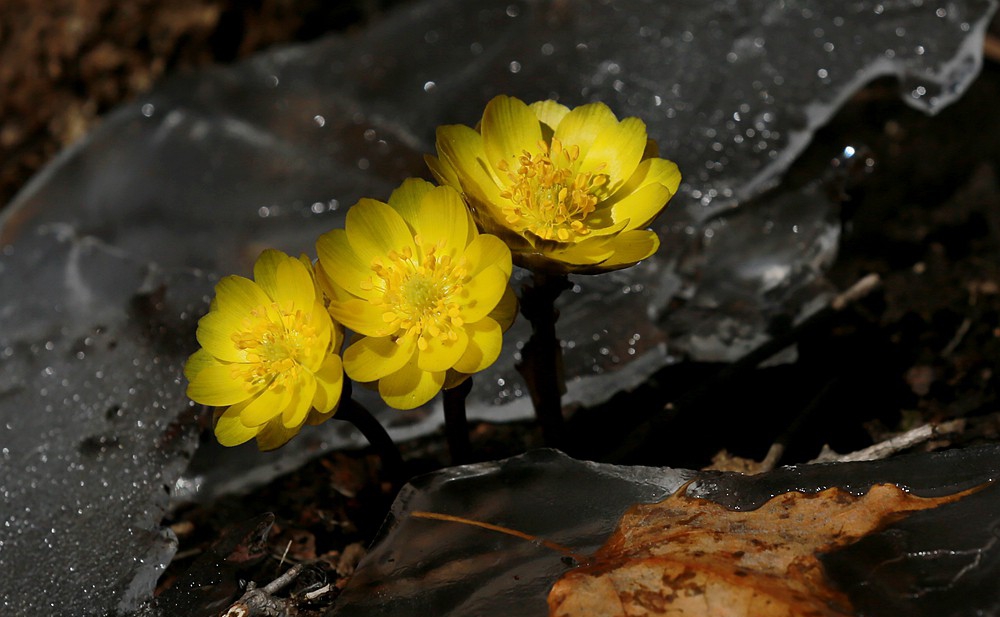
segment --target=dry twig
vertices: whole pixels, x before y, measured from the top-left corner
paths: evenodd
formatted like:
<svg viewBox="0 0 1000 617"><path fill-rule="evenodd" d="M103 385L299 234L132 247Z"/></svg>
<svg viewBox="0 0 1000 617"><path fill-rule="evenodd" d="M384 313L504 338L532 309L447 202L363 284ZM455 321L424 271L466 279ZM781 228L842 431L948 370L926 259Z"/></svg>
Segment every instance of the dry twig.
<svg viewBox="0 0 1000 617"><path fill-rule="evenodd" d="M243 596L224 613L224 617L289 617L290 600L272 597L273 595L291 583L301 572L304 567L300 564L296 564L282 575L264 587L258 589L252 581L248 584L247 589Z"/></svg>
<svg viewBox="0 0 1000 617"><path fill-rule="evenodd" d="M849 462L879 460L886 458L894 454L933 439L962 432L967 421L961 418L938 424L928 424L920 426L863 449L845 454L839 454L831 450L828 446L824 446L819 456L809 462L809 464L829 462Z"/></svg>

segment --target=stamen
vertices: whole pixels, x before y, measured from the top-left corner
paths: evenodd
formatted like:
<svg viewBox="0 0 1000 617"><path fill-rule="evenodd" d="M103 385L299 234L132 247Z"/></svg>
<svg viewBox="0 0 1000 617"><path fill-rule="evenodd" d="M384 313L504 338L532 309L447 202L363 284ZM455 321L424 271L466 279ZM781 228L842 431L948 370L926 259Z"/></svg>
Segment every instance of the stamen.
<svg viewBox="0 0 1000 617"><path fill-rule="evenodd" d="M460 314L459 295L468 277L465 259L453 260L447 251L448 247L443 239L431 244L418 235L414 239L417 251L406 250L389 253L389 263L375 259L371 262L373 288L382 292L380 297L373 299L374 304L382 311L382 321L395 329L394 338L399 345L415 336L417 347L422 351L428 349L431 339L456 340L458 336L454 328L461 327L449 316Z"/></svg>
<svg viewBox="0 0 1000 617"><path fill-rule="evenodd" d="M506 173L511 182L510 186L500 194L508 203L501 208L507 222L521 231L529 231L546 240L557 239L566 243L588 234L590 230L583 222L595 210L598 199L593 193L608 183L608 175L594 172L578 173L574 171L580 155L580 148L576 144L566 147L555 137L550 143L538 142L540 153L533 155L525 150L517 159L520 166L513 172L506 161L499 161L495 168Z"/></svg>

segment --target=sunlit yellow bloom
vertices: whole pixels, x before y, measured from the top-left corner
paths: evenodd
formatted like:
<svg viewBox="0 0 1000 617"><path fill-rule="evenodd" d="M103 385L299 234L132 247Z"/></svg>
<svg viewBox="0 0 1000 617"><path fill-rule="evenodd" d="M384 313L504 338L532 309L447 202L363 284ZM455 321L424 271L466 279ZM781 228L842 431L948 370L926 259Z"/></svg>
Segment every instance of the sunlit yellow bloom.
<svg viewBox="0 0 1000 617"><path fill-rule="evenodd" d="M331 299L329 310L334 319L361 336L343 352L345 373L358 382L377 382L380 395L391 407L409 410L431 400L442 388L457 385L465 376L482 370L494 362L500 353L502 334L516 315L516 300L509 286L512 265L509 249L499 238L478 232L460 195L449 187L436 187L422 180L408 179L384 202L363 198L347 212L345 228L331 231L318 239L319 278Z"/></svg>
<svg viewBox="0 0 1000 617"><path fill-rule="evenodd" d="M208 312L198 323L197 338L202 348L191 356L184 368L189 382L187 394L195 402L220 408L216 418L215 434L221 444L234 447L255 437L261 450L276 449L293 437L305 423L317 424L332 416L340 400L343 383L342 361L338 353L343 341L343 328L331 319L315 280L311 262L304 256L297 260L277 250L265 250L254 266L254 281L238 276L226 276L215 286L216 296Z"/></svg>
<svg viewBox="0 0 1000 617"><path fill-rule="evenodd" d="M681 177L675 163L658 157L655 142L648 139L644 123L634 116L620 121L604 103L593 103L570 109L549 99L528 105L513 97L499 96L488 102L477 130L457 124L437 128L437 157L426 156L430 169L440 183L461 190L481 230L500 236L511 247L515 264L550 273L595 273L628 267L656 252L660 240L648 228L677 190Z"/></svg>

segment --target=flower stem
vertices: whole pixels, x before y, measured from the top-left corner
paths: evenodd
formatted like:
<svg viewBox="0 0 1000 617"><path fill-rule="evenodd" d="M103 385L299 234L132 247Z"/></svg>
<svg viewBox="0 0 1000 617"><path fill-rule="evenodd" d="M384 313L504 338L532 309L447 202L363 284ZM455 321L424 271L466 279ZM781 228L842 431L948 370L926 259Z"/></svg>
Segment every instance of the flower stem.
<svg viewBox="0 0 1000 617"><path fill-rule="evenodd" d="M443 403L445 419L445 433L453 466L471 462L471 448L469 434L469 425L466 414L466 399L472 387L472 378L470 377L453 388L443 390Z"/></svg>
<svg viewBox="0 0 1000 617"><path fill-rule="evenodd" d="M571 286L566 275L535 272L532 286L522 288L521 311L532 325L532 335L522 350L522 358L516 367L526 382L546 444L553 447L564 447L564 421L560 399L565 390L563 374L563 360L561 347L555 332L555 322L558 317L555 302L559 295Z"/></svg>
<svg viewBox="0 0 1000 617"><path fill-rule="evenodd" d="M379 455L386 475L393 484L401 485L409 479L405 463L398 448L380 422L363 406L351 397L352 389L352 381L345 379L343 392L339 408L333 417L350 423L358 429Z"/></svg>

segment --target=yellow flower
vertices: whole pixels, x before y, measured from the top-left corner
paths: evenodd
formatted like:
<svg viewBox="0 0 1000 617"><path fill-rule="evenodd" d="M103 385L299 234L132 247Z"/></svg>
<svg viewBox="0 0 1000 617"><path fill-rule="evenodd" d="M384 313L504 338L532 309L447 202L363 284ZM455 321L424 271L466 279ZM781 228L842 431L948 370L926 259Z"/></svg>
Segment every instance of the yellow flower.
<svg viewBox="0 0 1000 617"><path fill-rule="evenodd" d="M207 314L198 321L197 337L202 348L191 356L185 366L185 374L189 381L188 396L197 403L225 408L217 412L215 435L221 444L233 447L255 437L261 450L276 449L293 437L305 423L317 424L332 416L340 400L343 383L342 361L338 353L343 341L343 330L328 314L313 274L312 265L305 256L296 259L276 250L265 250L254 266L254 281L238 276L226 276L216 286L216 296Z"/></svg>
<svg viewBox="0 0 1000 617"><path fill-rule="evenodd" d="M436 187L423 180L409 179L393 192L387 203L363 198L347 212L345 229L336 229L320 237L317 244L319 278L331 298L329 310L334 319L361 336L343 352L345 373L358 382L376 382L382 398L395 409L412 409L430 400L444 387L451 387L493 363L500 353L502 334L516 315L516 300L509 286L512 265L509 248L496 237L478 232L460 195L449 187Z"/></svg>
<svg viewBox="0 0 1000 617"><path fill-rule="evenodd" d="M439 182L462 191L481 230L500 236L511 247L516 264L548 273L593 273L625 268L653 254L660 247L656 233L646 230L680 186L680 174L675 163L657 157L655 142L648 139L644 123L636 117L620 121L604 103L593 103L570 109L549 99L528 105L514 97L498 96L486 105L478 130L462 125L440 126L437 131L437 157L426 156L427 164Z"/></svg>

